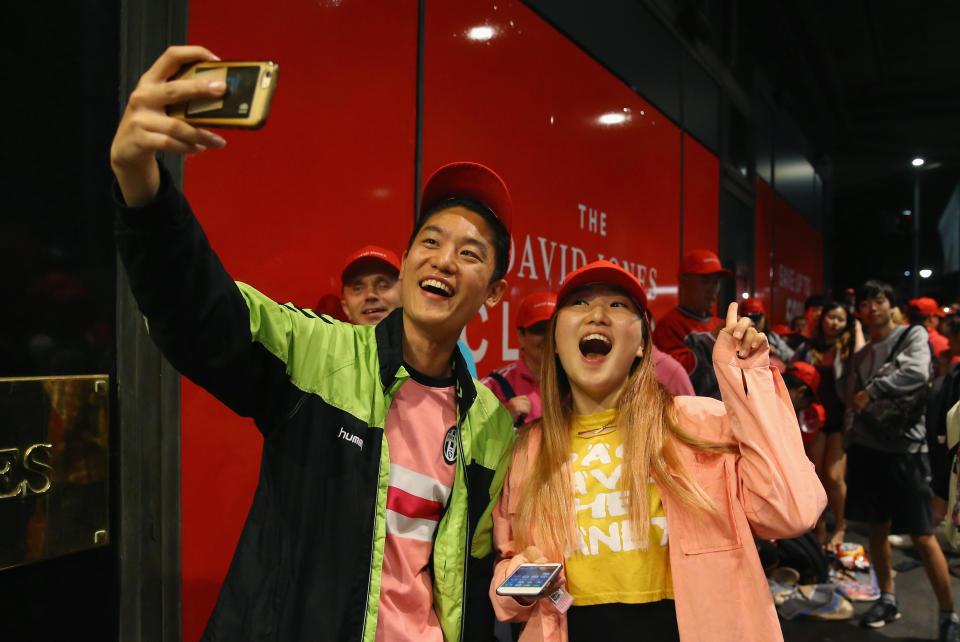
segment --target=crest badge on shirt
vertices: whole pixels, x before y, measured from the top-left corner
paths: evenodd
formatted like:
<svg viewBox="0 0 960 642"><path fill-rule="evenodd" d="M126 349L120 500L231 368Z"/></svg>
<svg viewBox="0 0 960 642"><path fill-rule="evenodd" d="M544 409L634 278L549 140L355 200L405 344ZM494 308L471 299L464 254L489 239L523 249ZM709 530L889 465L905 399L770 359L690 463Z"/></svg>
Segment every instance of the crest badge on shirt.
<svg viewBox="0 0 960 642"><path fill-rule="evenodd" d="M453 464L456 460L457 447L456 436L457 427L453 425L447 432L443 441L443 446L442 450L444 459L448 464Z"/></svg>

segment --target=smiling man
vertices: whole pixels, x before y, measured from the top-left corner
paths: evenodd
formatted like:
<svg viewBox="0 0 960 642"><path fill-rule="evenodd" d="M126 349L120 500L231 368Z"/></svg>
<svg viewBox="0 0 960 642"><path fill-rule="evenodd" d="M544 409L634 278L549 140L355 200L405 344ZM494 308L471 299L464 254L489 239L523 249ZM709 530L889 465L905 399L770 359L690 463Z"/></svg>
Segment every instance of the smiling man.
<svg viewBox="0 0 960 642"><path fill-rule="evenodd" d="M394 252L378 246L368 245L357 250L348 257L341 273L342 293L341 304L345 315L350 322L360 325L375 325L400 304L400 286L399 279L400 261Z"/></svg>
<svg viewBox="0 0 960 642"><path fill-rule="evenodd" d="M218 259L187 202L155 159L158 150L195 154L226 145L221 137L166 116L165 105L223 95L224 83L169 79L186 63L216 58L200 47L172 47L143 75L127 106L111 147L111 163L118 181L116 243L151 336L172 364L239 414L253 418L264 439L259 485L219 599L203 640L415 640L422 642L489 639L493 628L492 607L485 593L492 574L491 510L499 494L513 440L512 420L493 393L470 377L456 343L462 329L483 305L496 306L506 289L511 201L504 182L488 168L468 162L441 167L423 186L422 206L400 267L401 305L375 326L355 326L272 300L249 285L233 282Z"/></svg>

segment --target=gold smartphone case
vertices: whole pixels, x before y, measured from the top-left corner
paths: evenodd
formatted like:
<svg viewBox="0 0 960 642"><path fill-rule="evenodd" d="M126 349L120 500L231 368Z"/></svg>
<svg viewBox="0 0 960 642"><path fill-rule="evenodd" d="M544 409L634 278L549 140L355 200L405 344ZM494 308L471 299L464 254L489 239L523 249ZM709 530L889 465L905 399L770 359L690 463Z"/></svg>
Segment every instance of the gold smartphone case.
<svg viewBox="0 0 960 642"><path fill-rule="evenodd" d="M227 83L228 89L224 96L212 99L206 98L168 106L167 114L198 126L222 128L260 129L266 123L279 74L279 65L268 61L212 61L192 64L177 74L176 79L192 79L202 75L213 81L219 80Z"/></svg>

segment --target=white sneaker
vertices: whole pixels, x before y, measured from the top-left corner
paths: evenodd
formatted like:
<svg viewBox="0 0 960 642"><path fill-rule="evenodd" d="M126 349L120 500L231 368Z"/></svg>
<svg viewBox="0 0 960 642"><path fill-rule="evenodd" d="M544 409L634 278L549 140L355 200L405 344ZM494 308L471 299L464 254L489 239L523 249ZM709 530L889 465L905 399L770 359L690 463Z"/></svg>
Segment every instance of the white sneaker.
<svg viewBox="0 0 960 642"><path fill-rule="evenodd" d="M910 538L906 536L896 534L888 535L888 540L891 546L899 548L907 548L912 546L912 542Z"/></svg>

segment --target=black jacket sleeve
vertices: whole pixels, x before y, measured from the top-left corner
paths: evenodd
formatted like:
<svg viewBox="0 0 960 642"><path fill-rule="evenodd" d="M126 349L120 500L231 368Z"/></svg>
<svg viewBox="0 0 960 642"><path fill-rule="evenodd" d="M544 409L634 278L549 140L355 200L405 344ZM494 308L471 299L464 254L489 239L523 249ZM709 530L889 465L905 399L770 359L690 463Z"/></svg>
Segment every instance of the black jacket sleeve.
<svg viewBox="0 0 960 642"><path fill-rule="evenodd" d="M240 415L253 417L265 433L277 415L294 402L283 397L289 396L284 364L252 339L248 307L240 291L214 252L183 194L173 186L170 174L160 164L161 182L159 192L153 201L140 208L127 207L115 185L116 217L115 234L118 251L127 273L133 294L146 320L149 333L163 354L178 371L207 390Z"/></svg>

